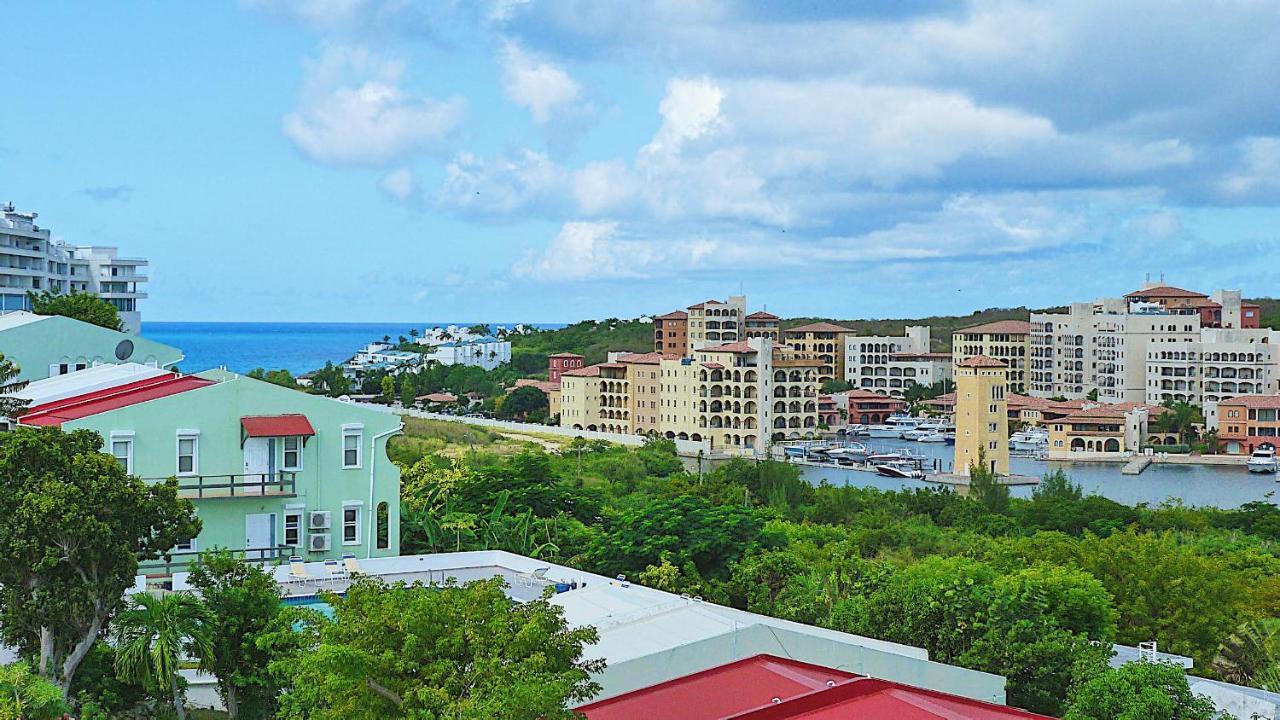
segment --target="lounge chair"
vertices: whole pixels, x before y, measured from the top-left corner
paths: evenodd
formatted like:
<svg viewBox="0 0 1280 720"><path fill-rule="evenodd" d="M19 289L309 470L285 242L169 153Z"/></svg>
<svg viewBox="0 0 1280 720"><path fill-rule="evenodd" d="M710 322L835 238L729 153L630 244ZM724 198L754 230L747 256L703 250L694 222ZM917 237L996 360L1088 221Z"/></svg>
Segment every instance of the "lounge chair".
<svg viewBox="0 0 1280 720"><path fill-rule="evenodd" d="M291 556L289 560L290 564L289 583L306 583L315 580L315 576L310 575L306 569L305 563L301 557L297 556Z"/></svg>
<svg viewBox="0 0 1280 720"><path fill-rule="evenodd" d="M324 562L324 567L326 574L326 579L332 584L336 584L338 580L346 579L348 575L347 571L334 559L326 559Z"/></svg>
<svg viewBox="0 0 1280 720"><path fill-rule="evenodd" d="M530 587L534 587L542 583L546 582L546 575L550 568L548 567L541 567L529 572L519 574L521 579L521 584Z"/></svg>
<svg viewBox="0 0 1280 720"><path fill-rule="evenodd" d="M359 574L363 572L359 565L355 555L352 553L344 553L342 559L345 570L348 575L352 575Z"/></svg>

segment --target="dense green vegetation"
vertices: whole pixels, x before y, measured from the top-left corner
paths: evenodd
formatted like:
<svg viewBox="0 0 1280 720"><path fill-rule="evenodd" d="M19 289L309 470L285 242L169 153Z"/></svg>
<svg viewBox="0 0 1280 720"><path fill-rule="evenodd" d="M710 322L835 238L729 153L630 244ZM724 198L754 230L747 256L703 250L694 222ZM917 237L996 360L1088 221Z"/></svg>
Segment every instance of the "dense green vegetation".
<svg viewBox="0 0 1280 720"><path fill-rule="evenodd" d="M857 319L851 320L815 317L787 318L780 323L783 330L814 322L829 322L853 329L860 335L879 336L902 336L907 325L928 325L931 329L931 351L948 353L951 349L951 334L963 328L1003 320L1027 320L1031 312L1060 312L1065 308L1032 309L1019 307L1015 308L991 308L975 311L969 315L943 316L934 316L912 319Z"/></svg>
<svg viewBox="0 0 1280 720"><path fill-rule="evenodd" d="M665 440L632 450L579 440L553 455L534 449L506 457L478 450L458 459L427 455L404 472L403 552L502 548L729 604L749 610L928 648L933 659L1005 675L1010 703L1055 715L1068 710L1068 689L1085 684L1115 686L1102 671L1106 644L1160 640L1162 649L1191 656L1201 674L1214 674L1213 661L1243 622L1280 615L1280 509L1264 502L1237 509L1127 506L1083 493L1063 475L1050 476L1031 499L1009 498L1007 492L969 498L946 491L887 492L857 487L809 486L792 465L734 460L700 476L686 473Z"/></svg>
<svg viewBox="0 0 1280 720"><path fill-rule="evenodd" d="M64 294L45 291L40 293L29 292L28 296L32 304L32 310L35 314L64 316L113 330L122 330L123 326L117 308L107 301L92 293L76 291Z"/></svg>
<svg viewBox="0 0 1280 720"><path fill-rule="evenodd" d="M512 343L512 365L528 374L545 373L547 366L547 357L554 353L570 352L584 355L586 364L605 362L609 351L650 352L653 348L653 325L649 322L610 318L603 320L584 320L560 329L538 330L507 337Z"/></svg>

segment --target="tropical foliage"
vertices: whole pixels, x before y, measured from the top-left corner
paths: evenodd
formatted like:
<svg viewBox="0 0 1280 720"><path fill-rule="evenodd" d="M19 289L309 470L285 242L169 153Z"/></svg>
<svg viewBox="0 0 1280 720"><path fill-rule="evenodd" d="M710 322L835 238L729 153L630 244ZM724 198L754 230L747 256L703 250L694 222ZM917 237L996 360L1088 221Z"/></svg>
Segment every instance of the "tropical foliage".
<svg viewBox="0 0 1280 720"><path fill-rule="evenodd" d="M3 353L0 353L0 418L12 417L17 415L27 405L25 401L10 395L26 385L16 380L21 369L11 360L6 358Z"/></svg>
<svg viewBox="0 0 1280 720"><path fill-rule="evenodd" d="M56 720L63 717L70 709L65 701L61 689L44 678L34 673L25 663L20 662L15 664L0 666L0 720Z"/></svg>
<svg viewBox="0 0 1280 720"><path fill-rule="evenodd" d="M203 659L213 655L209 625L213 616L200 600L190 593L180 592L159 596L144 592L132 595L128 607L115 618L115 633L117 645L116 670L121 678L138 683L156 697L169 699L178 720L185 720L185 683L178 673L183 655ZM207 663L201 662L202 669L207 669Z"/></svg>
<svg viewBox="0 0 1280 720"><path fill-rule="evenodd" d="M112 304L92 293L76 291L64 294L46 291L39 293L28 293L34 314L64 316L113 330L122 330L123 326L117 308Z"/></svg>

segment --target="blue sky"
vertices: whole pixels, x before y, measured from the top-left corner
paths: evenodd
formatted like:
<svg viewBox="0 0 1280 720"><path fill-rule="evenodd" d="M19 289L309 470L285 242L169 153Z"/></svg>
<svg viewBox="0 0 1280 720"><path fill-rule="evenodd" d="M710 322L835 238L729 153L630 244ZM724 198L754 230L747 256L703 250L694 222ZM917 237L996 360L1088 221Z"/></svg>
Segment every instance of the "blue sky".
<svg viewBox="0 0 1280 720"><path fill-rule="evenodd" d="M6 8L5 109L0 114L0 192L69 242L114 244L153 261L145 317L155 320L404 321L455 319L558 321L656 312L744 289L752 303L789 316L900 317L1023 304L1040 306L1127 292L1151 272L1194 288L1239 287L1249 296L1277 296L1280 220L1280 3L1247 1L1036 2L919 0L897 3L618 1L243 0L223 3L32 3Z"/></svg>

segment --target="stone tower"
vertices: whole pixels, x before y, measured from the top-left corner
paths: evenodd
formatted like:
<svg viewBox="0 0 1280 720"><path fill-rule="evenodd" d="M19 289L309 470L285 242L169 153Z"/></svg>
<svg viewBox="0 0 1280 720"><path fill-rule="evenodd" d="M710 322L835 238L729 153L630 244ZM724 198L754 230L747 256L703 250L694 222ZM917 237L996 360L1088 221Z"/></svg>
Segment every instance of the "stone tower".
<svg viewBox="0 0 1280 720"><path fill-rule="evenodd" d="M1009 475L1008 422L1006 393L1007 379L1007 365L998 359L983 355L978 355L961 361L955 368L956 400L955 413L956 433L954 473L968 476L971 464L977 463L980 452L984 455L987 467L1000 475Z"/></svg>

